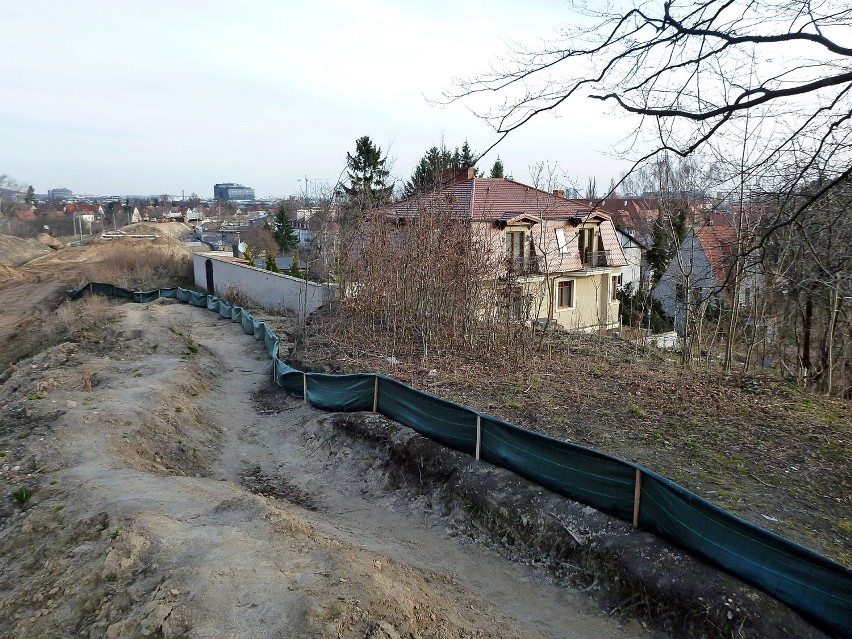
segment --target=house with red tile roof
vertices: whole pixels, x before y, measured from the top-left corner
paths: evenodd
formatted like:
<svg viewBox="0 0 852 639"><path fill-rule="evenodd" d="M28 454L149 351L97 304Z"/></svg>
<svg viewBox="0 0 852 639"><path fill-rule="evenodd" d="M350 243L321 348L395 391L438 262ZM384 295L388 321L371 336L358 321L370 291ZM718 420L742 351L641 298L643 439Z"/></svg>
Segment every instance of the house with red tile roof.
<svg viewBox="0 0 852 639"><path fill-rule="evenodd" d="M654 224L659 216L659 201L654 198L607 198L602 200L585 200L579 199L574 201L605 212L610 216L616 228L631 236L639 243L644 246L651 246Z"/></svg>
<svg viewBox="0 0 852 639"><path fill-rule="evenodd" d="M730 307L734 304L734 281L739 270L740 285L735 303L740 307L748 307L764 286L762 273L754 266L745 268L741 258L738 264L738 239L736 230L728 217L720 215L707 216L704 224L692 227L687 232L676 254L652 292L653 296L661 302L664 311L673 321L676 329L682 336L687 328L687 322L691 317L708 309Z"/></svg>
<svg viewBox="0 0 852 639"><path fill-rule="evenodd" d="M605 212L510 179L475 177L472 168L443 173L439 187L430 192L402 200L368 213L391 217L401 224L431 210L447 211L453 218L469 221L479 249L495 256L492 270L482 278L513 282L513 299L524 300L518 307L527 309L525 320L550 322L569 330L593 331L619 328L619 304L616 295L621 270L627 263L611 217Z"/></svg>

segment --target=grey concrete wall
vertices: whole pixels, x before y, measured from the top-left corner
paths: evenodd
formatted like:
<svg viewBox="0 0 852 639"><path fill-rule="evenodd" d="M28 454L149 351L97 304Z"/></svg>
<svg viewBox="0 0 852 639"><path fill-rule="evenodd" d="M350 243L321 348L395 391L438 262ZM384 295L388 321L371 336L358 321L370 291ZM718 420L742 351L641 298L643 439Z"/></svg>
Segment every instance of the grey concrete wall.
<svg viewBox="0 0 852 639"><path fill-rule="evenodd" d="M207 259L211 261L213 268L214 294L221 297L230 285L264 308L269 310L282 308L302 314L310 315L329 300L336 298L337 286L333 284L320 284L246 265L227 260L222 254L209 253L197 253L193 256L195 281L196 285L206 291L207 286L206 267Z"/></svg>

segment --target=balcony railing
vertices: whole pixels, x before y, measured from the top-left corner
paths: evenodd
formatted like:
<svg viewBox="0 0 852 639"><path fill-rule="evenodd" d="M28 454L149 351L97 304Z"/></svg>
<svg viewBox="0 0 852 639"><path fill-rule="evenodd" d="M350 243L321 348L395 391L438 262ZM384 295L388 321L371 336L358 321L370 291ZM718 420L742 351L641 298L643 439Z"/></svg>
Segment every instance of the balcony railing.
<svg viewBox="0 0 852 639"><path fill-rule="evenodd" d="M607 250L597 250L587 249L581 253L581 261L584 268L600 268L610 266L612 263L611 251Z"/></svg>
<svg viewBox="0 0 852 639"><path fill-rule="evenodd" d="M538 256L510 256L506 258L507 270L516 275L523 275L538 274L541 272Z"/></svg>

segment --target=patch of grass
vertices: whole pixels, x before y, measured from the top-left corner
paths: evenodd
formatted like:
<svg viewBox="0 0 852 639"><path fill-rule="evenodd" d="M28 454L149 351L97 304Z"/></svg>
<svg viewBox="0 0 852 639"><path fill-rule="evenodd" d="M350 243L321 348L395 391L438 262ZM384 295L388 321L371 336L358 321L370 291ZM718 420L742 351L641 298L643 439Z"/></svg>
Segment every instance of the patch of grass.
<svg viewBox="0 0 852 639"><path fill-rule="evenodd" d="M646 417L646 413L644 409L640 406L632 403L627 406L628 411L632 416L637 418L642 419Z"/></svg>
<svg viewBox="0 0 852 639"><path fill-rule="evenodd" d="M59 482L55 479L54 479L49 482L49 483L51 486L55 485Z"/></svg>
<svg viewBox="0 0 852 639"><path fill-rule="evenodd" d="M836 524L835 527L837 530L848 534L852 534L852 521L847 519L843 519Z"/></svg>
<svg viewBox="0 0 852 639"><path fill-rule="evenodd" d="M23 505L32 497L33 491L25 487L22 487L12 493L12 496L19 505Z"/></svg>
<svg viewBox="0 0 852 639"><path fill-rule="evenodd" d="M111 531L110 536L112 540L114 540L118 538L123 531L123 526L118 526Z"/></svg>
<svg viewBox="0 0 852 639"><path fill-rule="evenodd" d="M7 456L8 452L4 450L0 450L0 458L4 458Z"/></svg>
<svg viewBox="0 0 852 639"><path fill-rule="evenodd" d="M54 512L58 512L57 513L61 511L65 508L65 505L63 504L58 504L58 505L54 507Z"/></svg>
<svg viewBox="0 0 852 639"><path fill-rule="evenodd" d="M113 583L117 581L118 577L116 573L107 573L109 574L105 575L105 580L110 583Z"/></svg>
<svg viewBox="0 0 852 639"><path fill-rule="evenodd" d="M32 401L44 399L48 396L47 395L43 393L34 393L29 395L24 398L28 401Z"/></svg>

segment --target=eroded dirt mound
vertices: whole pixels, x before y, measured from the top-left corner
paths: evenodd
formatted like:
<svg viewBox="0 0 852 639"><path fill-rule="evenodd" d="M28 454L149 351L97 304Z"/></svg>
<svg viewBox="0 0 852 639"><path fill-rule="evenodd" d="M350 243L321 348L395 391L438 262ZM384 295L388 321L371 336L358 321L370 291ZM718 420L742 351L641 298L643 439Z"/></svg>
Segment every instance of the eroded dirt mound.
<svg viewBox="0 0 852 639"><path fill-rule="evenodd" d="M36 240L40 243L54 250L58 250L64 247L64 244L60 241L52 237L46 233L42 233L37 236Z"/></svg>
<svg viewBox="0 0 852 639"><path fill-rule="evenodd" d="M0 265L10 266L14 267L19 266L37 257L50 253L51 249L38 241L6 235L0 235Z"/></svg>

